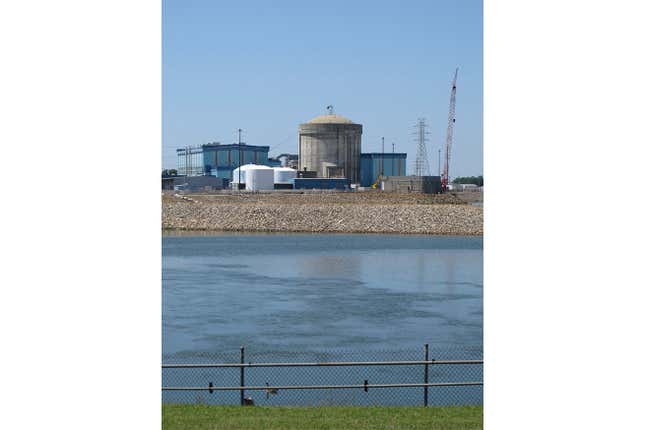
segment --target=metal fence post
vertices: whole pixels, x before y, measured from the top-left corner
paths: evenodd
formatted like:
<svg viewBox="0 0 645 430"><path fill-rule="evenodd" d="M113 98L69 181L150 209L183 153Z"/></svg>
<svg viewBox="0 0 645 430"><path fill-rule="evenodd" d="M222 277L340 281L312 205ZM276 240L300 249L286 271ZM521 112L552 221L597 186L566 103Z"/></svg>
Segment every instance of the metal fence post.
<svg viewBox="0 0 645 430"><path fill-rule="evenodd" d="M424 387L424 407L428 407L428 387L427 385L425 386ZM424 384L428 384L428 365L429 364L425 363L424 368ZM429 355L428 344L424 344L424 361L428 362L429 358Z"/></svg>
<svg viewBox="0 0 645 430"><path fill-rule="evenodd" d="M240 387L244 387L244 368L242 365L240 368ZM244 364L244 346L243 346L241 347L240 348L240 364ZM240 405L244 407L244 389L240 389Z"/></svg>

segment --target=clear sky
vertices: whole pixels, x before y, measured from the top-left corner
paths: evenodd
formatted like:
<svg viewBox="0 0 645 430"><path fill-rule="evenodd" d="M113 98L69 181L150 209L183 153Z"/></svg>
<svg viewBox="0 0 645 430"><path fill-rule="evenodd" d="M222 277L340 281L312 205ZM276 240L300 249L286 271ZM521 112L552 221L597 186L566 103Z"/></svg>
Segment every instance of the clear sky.
<svg viewBox="0 0 645 430"><path fill-rule="evenodd" d="M237 140L237 128L243 128L243 142L270 146L270 157L284 152L297 153L297 125L324 113L327 105L333 105L335 112L363 125L362 152L381 152L381 136L385 137L386 149L408 153L407 173L412 173L416 152L412 131L417 118L426 117L430 124L428 151L431 174L437 174L437 150L445 144L451 81L455 68L459 67L455 126L450 177L483 174L483 123L482 0L364 1L261 1L163 0L163 168L176 167L175 148L217 141L230 144Z"/></svg>

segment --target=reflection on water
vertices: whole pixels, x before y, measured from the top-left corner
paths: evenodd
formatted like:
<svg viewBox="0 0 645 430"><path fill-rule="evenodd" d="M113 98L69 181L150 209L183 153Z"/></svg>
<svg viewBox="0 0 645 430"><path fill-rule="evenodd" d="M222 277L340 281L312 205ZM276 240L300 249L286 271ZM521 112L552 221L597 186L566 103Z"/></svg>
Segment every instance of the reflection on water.
<svg viewBox="0 0 645 430"><path fill-rule="evenodd" d="M341 348L353 350L415 348L427 342L435 346L482 345L482 239L478 237L455 237L351 235L165 235L163 241L163 355L183 355L205 351L231 351L245 345L257 350L304 350L315 351Z"/></svg>

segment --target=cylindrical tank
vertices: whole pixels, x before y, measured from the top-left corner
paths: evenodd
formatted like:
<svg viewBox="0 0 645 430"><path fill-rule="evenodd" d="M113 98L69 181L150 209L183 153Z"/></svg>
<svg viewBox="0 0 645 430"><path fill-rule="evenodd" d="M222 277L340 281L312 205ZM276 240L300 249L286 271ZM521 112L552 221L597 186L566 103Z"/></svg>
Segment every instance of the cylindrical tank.
<svg viewBox="0 0 645 430"><path fill-rule="evenodd" d="M247 183L246 182L245 175L247 170L252 169L258 167L269 167L249 163L237 168L232 171L231 178L231 183L237 183L238 181L243 184Z"/></svg>
<svg viewBox="0 0 645 430"><path fill-rule="evenodd" d="M285 167L279 167L273 168L274 174L274 184L288 184L292 183L292 179L297 176L297 170Z"/></svg>
<svg viewBox="0 0 645 430"><path fill-rule="evenodd" d="M236 183L240 182L241 183L245 183L245 171L244 167L247 167L245 166L240 167L234 169L231 174L231 181L232 183Z"/></svg>
<svg viewBox="0 0 645 430"><path fill-rule="evenodd" d="M362 125L354 123L350 120L339 115L330 114L317 117L310 121L299 126L299 170L316 171L318 177L343 177L348 179L353 183L360 183L360 162Z"/></svg>
<svg viewBox="0 0 645 430"><path fill-rule="evenodd" d="M252 191L263 190L274 190L274 174L273 169L267 166L253 165L246 169L243 169L245 173L245 188Z"/></svg>

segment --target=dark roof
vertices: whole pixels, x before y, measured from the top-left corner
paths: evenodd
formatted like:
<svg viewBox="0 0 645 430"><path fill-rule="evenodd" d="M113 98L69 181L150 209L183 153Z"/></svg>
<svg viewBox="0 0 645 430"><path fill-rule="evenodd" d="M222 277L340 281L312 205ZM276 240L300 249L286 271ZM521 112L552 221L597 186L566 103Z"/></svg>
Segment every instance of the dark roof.
<svg viewBox="0 0 645 430"><path fill-rule="evenodd" d="M371 157L369 158L378 157L388 156L401 157L406 157L407 159L407 153L400 153L384 152L386 153L378 152L374 152L372 153L361 153L361 157Z"/></svg>
<svg viewBox="0 0 645 430"><path fill-rule="evenodd" d="M218 149L238 149L238 147L253 149L269 151L269 146L248 145L243 143L239 146L236 142L235 144L205 144L201 146L203 150Z"/></svg>

